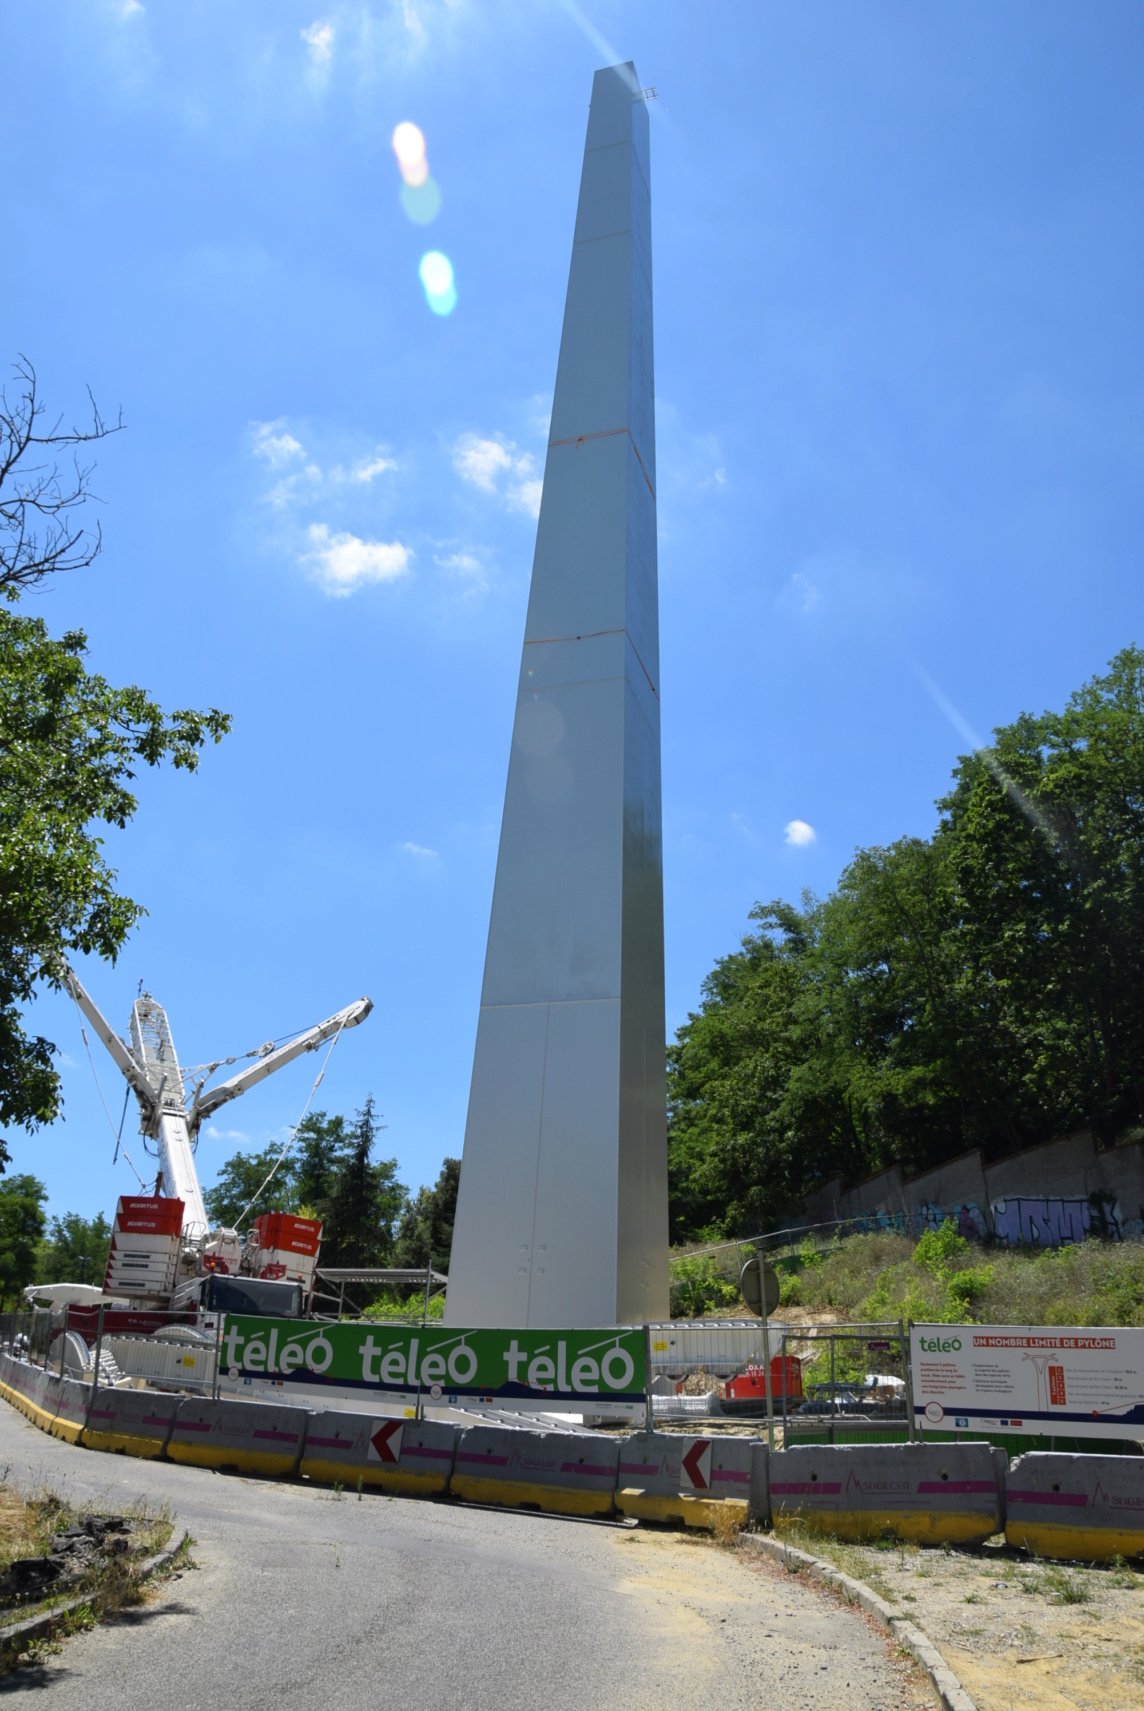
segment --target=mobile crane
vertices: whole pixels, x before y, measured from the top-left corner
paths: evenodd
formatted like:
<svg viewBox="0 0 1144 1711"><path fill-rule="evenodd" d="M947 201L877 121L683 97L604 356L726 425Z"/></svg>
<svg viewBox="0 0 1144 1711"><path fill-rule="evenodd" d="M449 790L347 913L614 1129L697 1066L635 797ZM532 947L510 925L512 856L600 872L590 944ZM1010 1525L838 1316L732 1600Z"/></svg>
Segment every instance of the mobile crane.
<svg viewBox="0 0 1144 1711"><path fill-rule="evenodd" d="M181 1250L173 1286L164 1305L207 1307L207 1298L192 1280L213 1272L230 1273L245 1269L241 1240L235 1230L210 1230L194 1156L200 1127L215 1112L292 1061L364 1021L373 1008L370 998L362 997L281 1046L266 1043L253 1054L257 1061L212 1088L205 1085L219 1063L186 1073L180 1067L165 1009L148 992L141 992L132 1007L128 1043L114 1031L72 969L62 969L63 983L104 1045L138 1101L141 1134L155 1144L159 1164L154 1196L182 1203Z"/></svg>

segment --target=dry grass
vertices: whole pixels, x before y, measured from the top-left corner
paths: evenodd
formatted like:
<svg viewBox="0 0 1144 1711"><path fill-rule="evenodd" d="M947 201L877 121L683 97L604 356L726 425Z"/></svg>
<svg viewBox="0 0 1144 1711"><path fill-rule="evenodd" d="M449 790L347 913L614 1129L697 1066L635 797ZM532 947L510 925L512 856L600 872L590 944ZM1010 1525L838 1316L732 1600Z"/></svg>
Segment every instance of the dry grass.
<svg viewBox="0 0 1144 1711"><path fill-rule="evenodd" d="M141 1602L146 1593L135 1572L138 1562L161 1551L169 1542L175 1522L168 1505L155 1512L140 1502L115 1519L127 1522L127 1529L94 1539L90 1548L70 1560L75 1565L66 1578L22 1595L14 1590L0 1596L0 1623L49 1612L56 1606L80 1596L90 1600L90 1612L108 1613ZM88 1522L103 1519L90 1506L74 1507L45 1487L27 1494L4 1482L0 1486L0 1575L7 1575L19 1559L51 1558L53 1540ZM86 1621L82 1610L64 1621L69 1630ZM0 1669L11 1667L16 1660L11 1654L0 1660Z"/></svg>

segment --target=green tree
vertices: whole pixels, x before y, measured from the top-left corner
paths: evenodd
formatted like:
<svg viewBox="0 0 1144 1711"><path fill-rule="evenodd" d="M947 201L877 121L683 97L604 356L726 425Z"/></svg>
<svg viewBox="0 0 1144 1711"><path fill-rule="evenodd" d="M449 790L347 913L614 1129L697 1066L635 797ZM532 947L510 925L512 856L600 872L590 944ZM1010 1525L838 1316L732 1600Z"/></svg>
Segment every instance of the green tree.
<svg viewBox="0 0 1144 1711"><path fill-rule="evenodd" d="M32 1130L60 1114L60 1085L50 1040L24 1032L23 1014L42 982L59 988L63 957L93 953L113 961L144 908L115 888L116 874L104 858L98 824L124 828L138 806L130 787L138 767L170 762L194 772L204 743L221 740L231 724L225 713L182 710L168 716L140 687L116 688L85 667L86 637L78 629L53 639L42 620L10 609L0 610L0 1121ZM100 539L75 525L72 516L88 495L89 470L76 463L74 479L64 479L52 459L60 450L103 438L109 431L95 412L92 429L42 432L34 371L24 362L17 369L17 398L0 393L0 590L9 603L51 574L87 566L99 551ZM0 1141L0 1169L9 1154Z"/></svg>
<svg viewBox="0 0 1144 1711"><path fill-rule="evenodd" d="M396 1236L393 1263L398 1268L416 1269L424 1266L431 1252L434 1269L448 1273L460 1175L460 1160L445 1158L435 1185L422 1186L415 1197L407 1201L402 1210Z"/></svg>
<svg viewBox="0 0 1144 1711"><path fill-rule="evenodd" d="M372 1095L357 1114L349 1146L339 1164L333 1192L326 1206L322 1260L333 1267L382 1267L392 1263L395 1227L407 1199L407 1190L396 1179L397 1159L374 1161L372 1156L377 1136L384 1126L376 1118Z"/></svg>
<svg viewBox="0 0 1144 1711"><path fill-rule="evenodd" d="M1002 1042L1009 1071L1013 1133L1026 1140L1088 1125L1106 1142L1144 1122L1144 696L1144 651L1130 646L1111 660L1109 670L1072 694L1063 713L1027 714L996 732L991 750L959 761L954 788L941 804L963 916L959 937L994 1040Z"/></svg>
<svg viewBox="0 0 1144 1711"><path fill-rule="evenodd" d="M298 1202L295 1187L296 1162L288 1153L264 1194L255 1197L283 1152L280 1145L271 1145L259 1153L251 1154L236 1153L222 1166L216 1184L204 1192L204 1204L214 1226L236 1228L244 1213L250 1212L245 1221L247 1225L257 1216L266 1211L296 1211Z"/></svg>
<svg viewBox="0 0 1144 1711"><path fill-rule="evenodd" d="M295 1191L299 1209L304 1208L313 1216L324 1219L328 1217L341 1172L353 1143L353 1138L343 1115L328 1116L325 1111L310 1113L299 1125L292 1150Z"/></svg>
<svg viewBox="0 0 1144 1711"><path fill-rule="evenodd" d="M111 1240L111 1227L103 1213L89 1220L76 1213L66 1213L52 1218L46 1235L38 1244L34 1278L37 1283L74 1282L101 1284L105 1275Z"/></svg>
<svg viewBox="0 0 1144 1711"><path fill-rule="evenodd" d="M0 1183L0 1306L8 1306L18 1301L22 1290L32 1282L35 1275L38 1247L45 1230L46 1218L43 1207L48 1195L44 1184L32 1175L20 1173Z"/></svg>
<svg viewBox="0 0 1144 1711"><path fill-rule="evenodd" d="M933 836L856 852L829 898L756 906L757 929L707 977L700 1010L688 1018L669 1053L669 1163L673 1238L751 1233L795 1215L806 1192L837 1172L851 1181L895 1163L917 1172L977 1146L991 1158L1087 1126L1106 1143L1144 1129L1144 653L1133 646L1070 698L1064 713L1027 714L995 732L991 748L960 759Z"/></svg>

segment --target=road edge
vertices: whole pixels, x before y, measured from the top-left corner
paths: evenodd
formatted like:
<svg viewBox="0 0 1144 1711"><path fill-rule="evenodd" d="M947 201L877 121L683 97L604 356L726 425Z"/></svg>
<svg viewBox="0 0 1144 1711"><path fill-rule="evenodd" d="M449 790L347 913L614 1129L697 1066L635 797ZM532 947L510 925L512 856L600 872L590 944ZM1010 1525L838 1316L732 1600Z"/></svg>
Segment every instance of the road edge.
<svg viewBox="0 0 1144 1711"><path fill-rule="evenodd" d="M0 1628L0 1651L6 1650L13 1641L20 1640L32 1641L49 1633L55 1624L65 1617L83 1608L92 1608L93 1598L89 1595L75 1598L39 1615ZM138 1580L145 1581L174 1560L188 1540L188 1532L184 1528L175 1542L138 1565L135 1573Z"/></svg>
<svg viewBox="0 0 1144 1711"><path fill-rule="evenodd" d="M937 1648L927 1636L870 1587L827 1562L795 1548L772 1536L757 1534L740 1534L740 1545L780 1562L840 1591L848 1603L857 1604L885 1628L899 1639L926 1671L945 1711L978 1711L975 1702Z"/></svg>

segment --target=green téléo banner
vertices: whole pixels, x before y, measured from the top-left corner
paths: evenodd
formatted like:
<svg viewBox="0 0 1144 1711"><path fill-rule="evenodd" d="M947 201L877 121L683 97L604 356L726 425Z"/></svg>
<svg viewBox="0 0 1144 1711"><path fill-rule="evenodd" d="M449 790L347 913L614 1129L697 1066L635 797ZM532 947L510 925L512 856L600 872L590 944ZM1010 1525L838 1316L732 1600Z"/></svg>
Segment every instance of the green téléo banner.
<svg viewBox="0 0 1144 1711"><path fill-rule="evenodd" d="M645 1336L642 1329L546 1330L461 1329L437 1325L391 1326L383 1322L330 1323L225 1314L219 1368L229 1379L259 1379L396 1394L494 1399L559 1397L627 1402L644 1400L646 1392Z"/></svg>

